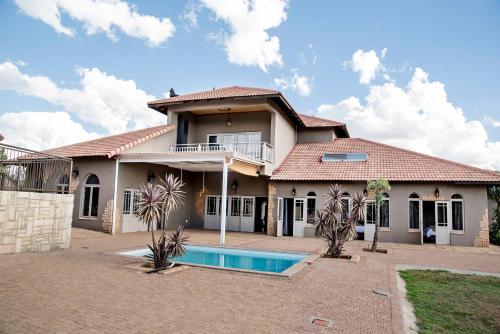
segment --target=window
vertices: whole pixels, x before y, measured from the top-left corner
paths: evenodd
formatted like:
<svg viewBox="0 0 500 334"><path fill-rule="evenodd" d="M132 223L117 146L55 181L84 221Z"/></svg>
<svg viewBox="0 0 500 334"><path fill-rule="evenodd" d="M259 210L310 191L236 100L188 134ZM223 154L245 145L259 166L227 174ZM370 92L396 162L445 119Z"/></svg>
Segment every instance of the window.
<svg viewBox="0 0 500 334"><path fill-rule="evenodd" d="M409 196L409 229L411 229L415 230L420 228L419 224L420 220L420 200L418 195L414 193Z"/></svg>
<svg viewBox="0 0 500 334"><path fill-rule="evenodd" d="M365 224L374 224L376 223L375 218L376 220L375 213L375 207L376 209L375 201L371 200L370 200L366 202L366 215Z"/></svg>
<svg viewBox="0 0 500 334"><path fill-rule="evenodd" d="M447 215L447 203L438 202L437 205L437 226L445 227L448 226Z"/></svg>
<svg viewBox="0 0 500 334"><path fill-rule="evenodd" d="M342 200L341 198L342 208L342 214L341 216L343 221L347 221L349 219L350 211L350 202L349 193L344 193Z"/></svg>
<svg viewBox="0 0 500 334"><path fill-rule="evenodd" d="M218 213L219 217L221 215L222 205L222 196L220 196L218 201L219 203ZM226 216L230 215L229 214L229 197L226 197Z"/></svg>
<svg viewBox="0 0 500 334"><path fill-rule="evenodd" d="M207 207L206 214L209 215L216 215L217 210L216 209L216 199L218 199L214 196L207 196Z"/></svg>
<svg viewBox="0 0 500 334"><path fill-rule="evenodd" d="M69 193L69 179L68 175L62 175L59 179L57 185L57 192L61 194L65 194Z"/></svg>
<svg viewBox="0 0 500 334"><path fill-rule="evenodd" d="M131 191L129 190L125 190L124 193L124 199L123 210L123 214L130 214L130 209Z"/></svg>
<svg viewBox="0 0 500 334"><path fill-rule="evenodd" d="M99 190L100 186L98 176L91 174L87 176L84 184L83 191L81 213L81 217L97 217L98 212Z"/></svg>
<svg viewBox="0 0 500 334"><path fill-rule="evenodd" d="M261 132L238 132L236 133L231 133L209 134L207 137L209 144L220 144L249 143L261 143Z"/></svg>
<svg viewBox="0 0 500 334"><path fill-rule="evenodd" d="M464 231L464 226L463 199L461 195L456 194L451 197L452 213L452 230L457 231Z"/></svg>
<svg viewBox="0 0 500 334"><path fill-rule="evenodd" d="M368 158L368 154L364 153L325 153L323 156L322 160L323 162L328 161L328 162L335 161L366 161Z"/></svg>
<svg viewBox="0 0 500 334"><path fill-rule="evenodd" d="M132 191L132 212L133 214L137 214L139 209L139 201L140 197L138 192L136 191Z"/></svg>
<svg viewBox="0 0 500 334"><path fill-rule="evenodd" d="M315 222L316 201L316 193L314 192L309 192L307 195L307 223L314 224Z"/></svg>
<svg viewBox="0 0 500 334"><path fill-rule="evenodd" d="M254 209L253 208L253 198L243 198L243 212L242 216L245 217L252 217Z"/></svg>
<svg viewBox="0 0 500 334"><path fill-rule="evenodd" d="M231 206L230 215L234 217L239 216L240 216L240 211L241 201L240 197L231 197Z"/></svg>
<svg viewBox="0 0 500 334"><path fill-rule="evenodd" d="M388 194L384 194L384 199L381 204L379 211L380 215L380 227L383 228L389 228L389 214L390 210L389 203L389 196Z"/></svg>
<svg viewBox="0 0 500 334"><path fill-rule="evenodd" d="M304 214L304 200L300 199L296 199L295 202L295 221L303 221L304 219L303 212Z"/></svg>
<svg viewBox="0 0 500 334"><path fill-rule="evenodd" d="M282 218L283 212L283 198L279 198L278 201L278 220L281 221L283 217Z"/></svg>

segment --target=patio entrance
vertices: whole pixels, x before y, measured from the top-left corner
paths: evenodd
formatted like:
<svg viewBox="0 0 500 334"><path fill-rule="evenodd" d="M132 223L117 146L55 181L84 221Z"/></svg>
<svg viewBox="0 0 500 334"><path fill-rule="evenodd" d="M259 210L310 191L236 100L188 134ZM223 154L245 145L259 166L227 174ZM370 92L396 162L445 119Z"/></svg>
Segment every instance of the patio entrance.
<svg viewBox="0 0 500 334"><path fill-rule="evenodd" d="M423 220L422 233L422 242L425 243L446 244L450 244L451 220L451 212L449 209L449 201L422 201Z"/></svg>

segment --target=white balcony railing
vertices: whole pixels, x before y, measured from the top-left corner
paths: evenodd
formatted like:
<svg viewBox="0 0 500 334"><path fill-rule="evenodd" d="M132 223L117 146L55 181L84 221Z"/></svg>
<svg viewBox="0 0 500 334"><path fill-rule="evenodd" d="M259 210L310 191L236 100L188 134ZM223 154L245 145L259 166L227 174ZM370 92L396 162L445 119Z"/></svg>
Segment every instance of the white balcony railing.
<svg viewBox="0 0 500 334"><path fill-rule="evenodd" d="M182 144L171 145L170 152L229 152L238 154L258 161L273 162L274 154L274 150L272 146L264 141L260 143L225 143L221 144L215 143L204 143Z"/></svg>

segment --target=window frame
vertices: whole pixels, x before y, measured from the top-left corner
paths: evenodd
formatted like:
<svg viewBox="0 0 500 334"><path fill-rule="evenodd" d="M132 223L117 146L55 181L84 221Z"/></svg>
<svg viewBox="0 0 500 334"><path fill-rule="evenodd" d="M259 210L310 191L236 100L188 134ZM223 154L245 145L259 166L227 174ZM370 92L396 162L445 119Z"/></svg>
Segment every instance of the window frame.
<svg viewBox="0 0 500 334"><path fill-rule="evenodd" d="M459 194L453 194L451 197L450 203L451 217L451 231L455 233L465 233L465 212L463 196ZM462 221L462 229L454 229L453 222L454 224L454 211L453 204L456 203L460 203L461 205L461 211L462 217L461 215ZM452 198L455 196L459 196L461 198Z"/></svg>
<svg viewBox="0 0 500 334"><path fill-rule="evenodd" d="M85 180L82 186L80 197L79 219L83 219L96 220L98 219L99 201L100 194L100 190L99 191L97 199L97 211L95 216L92 215L92 211L93 197L94 189L96 188L100 189L100 178L94 173L89 173L85 178ZM84 215L85 205L85 193L87 188L90 189L88 209L89 215ZM87 184L88 179L92 176L94 176L97 178L98 184Z"/></svg>
<svg viewBox="0 0 500 334"><path fill-rule="evenodd" d="M391 222L390 215L390 206L391 208L390 201L390 197L386 192L384 195L384 198L381 204L377 209L378 209L379 219L379 224L380 230L385 231L390 231ZM381 220L382 216L381 213L382 207L385 201L387 201L388 208L388 212L387 216L388 220L388 226L386 227L381 225L382 219Z"/></svg>
<svg viewBox="0 0 500 334"><path fill-rule="evenodd" d="M375 200L366 200L365 207L365 217L364 221L365 225L367 224L371 225L375 225L376 223L376 217L375 213L376 208L376 204ZM372 219L370 223L368 221L368 208L369 204L371 206L375 206Z"/></svg>
<svg viewBox="0 0 500 334"><path fill-rule="evenodd" d="M409 195L408 200L408 231L411 232L420 232L421 230L422 207L422 203L421 199L419 195L415 193L413 193ZM416 228L412 228L411 225L410 213L411 215L410 205L413 201L418 203L418 218L417 223L418 227ZM412 195L416 195L418 197L412 197Z"/></svg>

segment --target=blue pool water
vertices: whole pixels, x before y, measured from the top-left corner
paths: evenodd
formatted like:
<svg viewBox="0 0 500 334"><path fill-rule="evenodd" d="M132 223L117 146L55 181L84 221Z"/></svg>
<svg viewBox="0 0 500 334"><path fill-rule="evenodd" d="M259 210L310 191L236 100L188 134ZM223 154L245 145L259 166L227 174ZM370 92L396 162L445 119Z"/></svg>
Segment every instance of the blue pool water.
<svg viewBox="0 0 500 334"><path fill-rule="evenodd" d="M308 256L310 254L289 253L258 251L230 248L208 247L204 246L186 245L186 252L183 256L173 259L177 263L197 265L204 265L218 267L259 271L264 272L281 273ZM130 256L143 256L151 252L147 248L138 250L122 252L119 254Z"/></svg>

